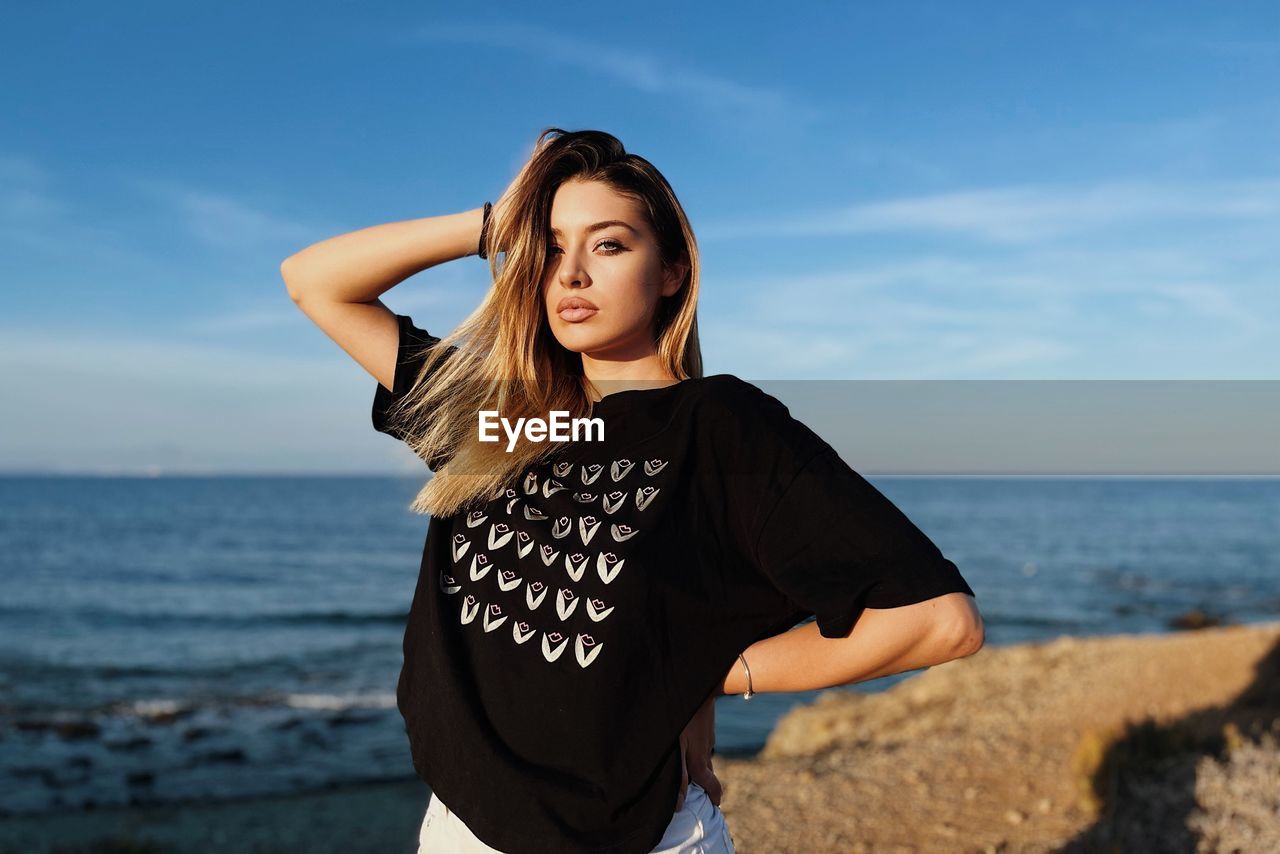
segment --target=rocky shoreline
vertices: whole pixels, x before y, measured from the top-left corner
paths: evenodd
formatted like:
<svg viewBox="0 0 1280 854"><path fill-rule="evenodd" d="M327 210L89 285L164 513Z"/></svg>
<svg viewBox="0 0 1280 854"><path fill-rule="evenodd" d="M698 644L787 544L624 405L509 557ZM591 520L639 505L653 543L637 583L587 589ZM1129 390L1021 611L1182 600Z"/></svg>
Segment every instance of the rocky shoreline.
<svg viewBox="0 0 1280 854"><path fill-rule="evenodd" d="M740 851L1276 851L1280 842L1280 624L1210 628L1171 634L1073 638L982 650L976 655L931 669L881 694L828 693L782 720L758 759L716 764L726 788L722 805Z"/></svg>
<svg viewBox="0 0 1280 854"><path fill-rule="evenodd" d="M1072 638L980 650L976 655L927 670L882 693L826 692L781 720L761 755L748 759L717 758L716 771L724 785L723 808L738 852L977 851L1280 850L1280 624L1202 628L1170 634ZM165 851L413 851L428 792L418 780L340 788L318 793L186 806L124 808L6 820L0 824L0 851L161 852Z"/></svg>

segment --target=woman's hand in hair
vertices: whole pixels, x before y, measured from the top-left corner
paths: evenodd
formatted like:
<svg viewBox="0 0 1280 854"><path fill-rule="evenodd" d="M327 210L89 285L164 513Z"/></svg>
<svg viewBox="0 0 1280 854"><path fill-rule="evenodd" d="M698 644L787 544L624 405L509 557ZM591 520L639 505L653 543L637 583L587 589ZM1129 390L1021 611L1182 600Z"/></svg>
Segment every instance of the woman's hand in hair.
<svg viewBox="0 0 1280 854"><path fill-rule="evenodd" d="M688 723L680 737L682 768L681 786L676 806L677 811L683 808L685 797L690 780L699 783L713 803L718 806L722 796L722 787L712 768L712 753L715 741L715 704L716 694L712 693Z"/></svg>

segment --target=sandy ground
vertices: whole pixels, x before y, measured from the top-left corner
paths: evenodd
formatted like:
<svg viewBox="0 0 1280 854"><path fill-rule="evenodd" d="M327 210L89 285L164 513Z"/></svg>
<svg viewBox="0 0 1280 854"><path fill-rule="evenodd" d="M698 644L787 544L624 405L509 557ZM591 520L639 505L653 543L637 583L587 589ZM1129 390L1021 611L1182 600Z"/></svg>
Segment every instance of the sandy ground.
<svg viewBox="0 0 1280 854"><path fill-rule="evenodd" d="M1259 626L1211 628L1165 635L1071 639L983 650L971 657L935 667L877 695L828 692L782 719L759 758L718 758L714 767L724 785L723 809L738 852L979 851L1280 851L1280 652L1280 623ZM413 852L428 793L423 783L413 781L333 790L316 794L184 807L122 809L0 822L0 851Z"/></svg>
<svg viewBox="0 0 1280 854"><path fill-rule="evenodd" d="M1207 833L1224 831L1231 803L1204 810L1196 805L1196 794L1210 801L1209 787L1198 787L1198 771L1217 767L1208 750L1215 736L1241 731L1239 746L1258 739L1256 721L1275 732L1280 711L1280 624L1266 626L1216 628L1163 636L1120 636L984 649L973 656L936 667L879 695L828 693L782 720L758 760L715 763L726 790L721 804L739 852L828 851L1119 851L1198 850L1189 822ZM1271 804L1269 823L1222 834L1271 844L1241 849L1280 852L1280 774L1264 775L1240 796L1243 810ZM1150 719L1154 726L1125 728Z"/></svg>

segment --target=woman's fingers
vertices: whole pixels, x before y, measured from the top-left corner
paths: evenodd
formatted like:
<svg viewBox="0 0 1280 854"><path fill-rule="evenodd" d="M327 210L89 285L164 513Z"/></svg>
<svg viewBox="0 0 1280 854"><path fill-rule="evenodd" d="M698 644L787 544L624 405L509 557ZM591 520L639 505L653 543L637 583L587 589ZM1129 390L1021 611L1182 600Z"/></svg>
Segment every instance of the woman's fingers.
<svg viewBox="0 0 1280 854"><path fill-rule="evenodd" d="M679 812L683 807L684 802L690 776L687 765L687 744L685 735L683 733L680 738L681 758L681 784L676 805L676 811Z"/></svg>
<svg viewBox="0 0 1280 854"><path fill-rule="evenodd" d="M705 791L710 800L718 807L722 797L722 785L712 769L708 767L698 769L696 765L692 774L693 781L698 783Z"/></svg>
<svg viewBox="0 0 1280 854"><path fill-rule="evenodd" d="M715 696L707 699L694 715L682 734L682 747L686 772L692 780L702 787L714 804L719 805L722 795L722 785L715 775L712 765L715 737Z"/></svg>

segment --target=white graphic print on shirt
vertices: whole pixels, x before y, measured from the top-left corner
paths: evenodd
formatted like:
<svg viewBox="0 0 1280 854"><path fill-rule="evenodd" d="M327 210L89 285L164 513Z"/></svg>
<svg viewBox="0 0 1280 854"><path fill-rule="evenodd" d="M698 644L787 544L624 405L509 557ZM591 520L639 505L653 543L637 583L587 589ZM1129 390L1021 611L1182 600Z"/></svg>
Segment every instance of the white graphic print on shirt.
<svg viewBox="0 0 1280 854"><path fill-rule="evenodd" d="M615 585L628 564L619 547L640 534L645 520L656 520L658 509L652 504L663 491L659 476L669 464L665 459L645 460L639 468L628 458L608 463L547 462L524 474L519 489L511 488L484 509L469 512L451 542L452 573L440 572L439 589L457 603L460 624L476 624L495 638L508 638L517 648L539 634L542 658L550 664L560 659L572 636L575 662L584 669L601 655L605 643L586 631L573 632L571 619L580 607L593 624L606 620L616 609L599 585ZM572 491L573 482L596 491ZM511 633L498 632L511 619ZM543 603L553 589L553 605Z"/></svg>

